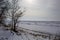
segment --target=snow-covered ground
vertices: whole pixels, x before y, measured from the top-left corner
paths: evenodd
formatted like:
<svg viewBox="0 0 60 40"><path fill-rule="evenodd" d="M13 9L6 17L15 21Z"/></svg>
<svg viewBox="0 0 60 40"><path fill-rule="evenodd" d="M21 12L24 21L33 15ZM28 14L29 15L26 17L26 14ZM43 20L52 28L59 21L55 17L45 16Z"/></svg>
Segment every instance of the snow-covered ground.
<svg viewBox="0 0 60 40"><path fill-rule="evenodd" d="M34 36L28 33L23 32L19 32L22 33L20 35L16 35L16 33L13 32L12 34L11 31L9 30L4 30L3 27L0 27L0 40L50 40L48 38L44 39L44 38L38 36ZM14 36L13 34L14 33Z"/></svg>
<svg viewBox="0 0 60 40"><path fill-rule="evenodd" d="M16 35L16 33L14 31L12 34L10 30L3 30L6 29L2 26L0 26L0 40L49 40L54 39L56 35L59 35L60 31L60 23L56 23L56 22L53 23L49 22L51 23L47 22L46 23L44 22L20 22L18 25L20 26L16 28L18 29L16 30L19 30L19 34L21 35ZM14 36L13 34L14 32ZM55 27L55 25L56 25L56 26ZM23 30L24 30L24 31L23 32ZM40 34L40 32L41 32L41 33ZM47 33L47 34L46 35L46 33ZM53 35L50 35L51 34ZM58 38L58 37L57 36L57 38ZM59 36L59 38L60 38L60 37Z"/></svg>

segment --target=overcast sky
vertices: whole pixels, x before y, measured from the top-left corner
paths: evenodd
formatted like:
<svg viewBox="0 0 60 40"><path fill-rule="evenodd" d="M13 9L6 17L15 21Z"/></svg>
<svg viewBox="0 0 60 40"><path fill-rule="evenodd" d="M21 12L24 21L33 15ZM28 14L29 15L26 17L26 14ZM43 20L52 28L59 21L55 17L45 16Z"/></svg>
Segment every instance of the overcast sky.
<svg viewBox="0 0 60 40"><path fill-rule="evenodd" d="M22 2L18 4L21 5L23 7L25 7L27 9L25 13L24 12L25 15L20 19L25 20L31 20L44 21L60 21L60 0L22 0Z"/></svg>

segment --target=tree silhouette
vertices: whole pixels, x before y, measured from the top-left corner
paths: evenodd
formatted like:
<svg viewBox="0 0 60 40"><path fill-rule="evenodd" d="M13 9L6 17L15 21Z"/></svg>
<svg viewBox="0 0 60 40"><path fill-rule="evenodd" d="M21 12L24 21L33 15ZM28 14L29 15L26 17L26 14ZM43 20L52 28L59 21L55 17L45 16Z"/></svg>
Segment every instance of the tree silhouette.
<svg viewBox="0 0 60 40"><path fill-rule="evenodd" d="M12 21L12 29L14 32L18 32L16 30L16 24L19 18L22 16L23 12L21 12L21 10L19 6L17 5L18 1L19 0L12 0L12 1L11 11L12 9L11 16L9 12L9 16L11 17Z"/></svg>
<svg viewBox="0 0 60 40"><path fill-rule="evenodd" d="M22 15L23 17L23 12L24 14L25 10L22 10L18 3L20 1L18 0L11 0L11 2L8 0L5 2L5 5L7 6L3 7L2 8L1 16L2 14L1 18L2 17L4 21L2 23L5 27L11 27L11 31L12 29L14 32L18 32L16 30L16 25L18 21L18 20ZM8 25L4 24L6 23L4 22L6 18L7 18L11 19L11 23Z"/></svg>

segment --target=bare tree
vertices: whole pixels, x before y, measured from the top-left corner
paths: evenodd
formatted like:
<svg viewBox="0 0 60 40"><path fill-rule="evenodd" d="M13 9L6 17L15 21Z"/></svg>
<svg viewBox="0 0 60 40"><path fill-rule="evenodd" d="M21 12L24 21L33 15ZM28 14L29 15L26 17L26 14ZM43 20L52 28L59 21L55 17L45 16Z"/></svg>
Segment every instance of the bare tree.
<svg viewBox="0 0 60 40"><path fill-rule="evenodd" d="M11 19L11 24L7 25L3 24L4 26L8 26L9 27L10 25L12 31L13 30L14 32L18 32L16 30L16 25L18 21L18 20L22 15L23 17L23 12L24 14L25 10L22 11L22 10L18 3L20 1L18 0L11 0L11 2L8 0L7 0L5 4L6 4L6 7L4 7L5 9L5 11L3 8L2 12L4 10L4 18L5 17L7 17L3 19L5 20L7 18ZM4 22L3 21L3 23L4 23Z"/></svg>
<svg viewBox="0 0 60 40"><path fill-rule="evenodd" d="M20 6L19 6L18 2L19 0L13 0L11 2L10 5L8 6L9 7L9 10L8 13L5 15L12 20L12 24L11 25L12 25L12 28L11 28L14 32L18 32L16 31L16 24L17 24L18 20L20 17L23 16L23 14L25 11L22 11ZM10 6L10 7L9 6Z"/></svg>

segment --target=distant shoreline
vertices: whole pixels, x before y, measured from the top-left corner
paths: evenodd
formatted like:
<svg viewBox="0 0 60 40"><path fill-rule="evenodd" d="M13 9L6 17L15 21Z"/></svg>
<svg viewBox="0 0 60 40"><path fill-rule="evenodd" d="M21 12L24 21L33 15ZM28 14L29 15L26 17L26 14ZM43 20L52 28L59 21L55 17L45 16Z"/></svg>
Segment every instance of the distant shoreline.
<svg viewBox="0 0 60 40"><path fill-rule="evenodd" d="M32 22L60 22L60 21L38 21L26 20L19 20L22 21L29 22L27 21Z"/></svg>

